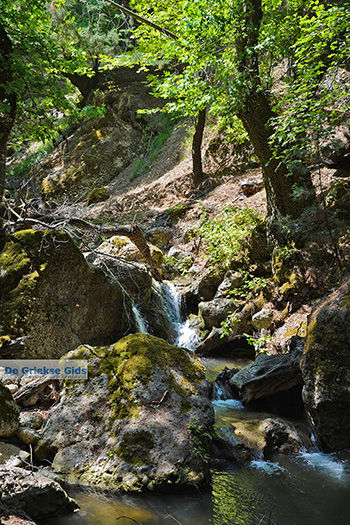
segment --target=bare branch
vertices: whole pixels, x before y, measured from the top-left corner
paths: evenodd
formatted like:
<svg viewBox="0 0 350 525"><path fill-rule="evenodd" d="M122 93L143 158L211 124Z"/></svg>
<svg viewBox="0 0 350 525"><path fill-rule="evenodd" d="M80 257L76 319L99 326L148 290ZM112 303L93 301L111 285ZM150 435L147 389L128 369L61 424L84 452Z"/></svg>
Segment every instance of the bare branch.
<svg viewBox="0 0 350 525"><path fill-rule="evenodd" d="M139 15L133 11L117 3L112 0L107 0L108 2L125 14L133 18L141 23L149 26L159 31L164 34L168 37L172 39L177 40L178 39L177 35L176 35L170 31L156 24L150 20L143 17Z"/></svg>

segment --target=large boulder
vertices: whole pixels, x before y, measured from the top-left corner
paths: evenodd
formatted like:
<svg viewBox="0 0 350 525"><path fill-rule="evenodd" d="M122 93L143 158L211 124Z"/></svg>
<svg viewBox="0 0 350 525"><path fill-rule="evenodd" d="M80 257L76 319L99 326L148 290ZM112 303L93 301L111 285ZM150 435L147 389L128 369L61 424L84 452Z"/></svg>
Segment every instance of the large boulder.
<svg viewBox="0 0 350 525"><path fill-rule="evenodd" d="M107 275L113 276L113 280L118 282L132 299L134 307L133 310L135 318L136 331L144 331L173 343L177 336L174 326L169 317L167 310L167 306L162 285L154 279L151 270L146 264L138 262L126 260L116 256L113 244L106 242L98 248L98 254L89 254L88 259L93 265L103 269L108 269Z"/></svg>
<svg viewBox="0 0 350 525"><path fill-rule="evenodd" d="M337 450L350 448L350 300L350 279L337 290L322 302L309 318L304 352L301 363L302 372L305 383L303 393L304 400L317 434L324 448L328 450Z"/></svg>
<svg viewBox="0 0 350 525"><path fill-rule="evenodd" d="M243 404L247 406L260 408L281 414L298 414L302 411L303 407L301 396L302 384L302 377L299 363L302 350L302 339L295 336L295 344L293 350L287 354L273 355L260 354L254 362L237 372L234 368L231 373L227 370L218 377L218 386L222 388L227 393L231 391L231 397L241 400Z"/></svg>
<svg viewBox="0 0 350 525"><path fill-rule="evenodd" d="M132 310L127 298L118 284L112 285L101 270L90 268L81 253L67 234L55 231L23 230L15 233L9 237L0 255L0 335L8 335L14 338L24 335L29 336L22 353L17 357L34 358L58 358L82 343L95 344L108 344L123 336L132 325L127 312Z"/></svg>
<svg viewBox="0 0 350 525"><path fill-rule="evenodd" d="M13 435L17 431L19 424L19 409L17 405L14 401L12 397L11 393L0 381L0 437L9 437Z"/></svg>
<svg viewBox="0 0 350 525"><path fill-rule="evenodd" d="M67 514L75 511L78 507L76 503L70 498L67 495L58 483L48 478L39 472L28 471L21 468L15 467L8 469L4 467L0 467L0 507L4 506L7 511L17 515L23 513L33 519L42 522L58 516Z"/></svg>
<svg viewBox="0 0 350 525"><path fill-rule="evenodd" d="M130 491L196 484L203 482L207 476L208 458L210 443L208 435L211 431L214 418L213 409L209 400L209 387L205 378L203 366L190 352L170 345L161 339L145 334L135 334L123 338L113 346L103 347L81 347L67 355L71 358L83 358L89 360L89 380L82 382L65 381L60 402L51 411L36 452L38 458L53 456L53 468L71 481L102 487Z"/></svg>

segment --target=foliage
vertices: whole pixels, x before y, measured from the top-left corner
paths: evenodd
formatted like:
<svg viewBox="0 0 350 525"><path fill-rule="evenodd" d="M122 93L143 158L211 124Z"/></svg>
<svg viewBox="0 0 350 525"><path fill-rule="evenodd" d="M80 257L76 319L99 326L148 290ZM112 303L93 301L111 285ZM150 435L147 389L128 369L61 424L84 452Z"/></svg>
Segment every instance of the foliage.
<svg viewBox="0 0 350 525"><path fill-rule="evenodd" d="M261 218L253 208L237 208L230 206L225 209L214 218L210 219L207 213L203 212L201 222L199 226L195 231L195 235L204 240L204 251L209 257L209 264L213 271L220 272L231 268L238 263L249 268L248 249L249 241L252 237L256 228L261 222Z"/></svg>
<svg viewBox="0 0 350 525"><path fill-rule="evenodd" d="M207 430L206 428L199 424L198 420L192 418L188 425L188 430L191 436L193 445L192 452L193 455L206 462L209 462L210 458L209 450L211 442L215 434L215 430Z"/></svg>
<svg viewBox="0 0 350 525"><path fill-rule="evenodd" d="M78 52L83 56L89 68L96 73L100 69L107 69L114 67L113 58L127 52L133 47L132 20L127 19L106 0L66 0L64 5L56 7L53 14L55 22L60 27L57 35L63 54L74 61Z"/></svg>
<svg viewBox="0 0 350 525"><path fill-rule="evenodd" d="M267 352L266 345L271 341L272 337L272 336L268 335L264 335L259 337L248 335L250 334L243 334L246 338L249 344L252 345L257 353L265 353Z"/></svg>
<svg viewBox="0 0 350 525"><path fill-rule="evenodd" d="M144 154L139 158L138 158L134 165L131 180L133 180L147 172L147 171L160 154L175 125L176 121L168 116L163 114L160 119L160 129L157 133L153 126L149 125L144 128L142 139L142 143Z"/></svg>

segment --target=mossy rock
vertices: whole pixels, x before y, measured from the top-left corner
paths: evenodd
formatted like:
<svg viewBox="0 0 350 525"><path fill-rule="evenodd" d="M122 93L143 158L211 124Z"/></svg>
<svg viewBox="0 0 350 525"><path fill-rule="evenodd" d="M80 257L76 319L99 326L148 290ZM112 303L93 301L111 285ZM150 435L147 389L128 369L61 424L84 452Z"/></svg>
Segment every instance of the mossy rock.
<svg viewBox="0 0 350 525"><path fill-rule="evenodd" d="M31 358L54 358L59 357L82 342L107 344L121 336L125 331L129 323L127 308L131 306L119 286L111 284L100 270L94 270L89 267L77 247L66 233L56 231L20 230L9 237L0 255L0 334L14 338L24 335L30 336L26 343L26 348L22 357Z"/></svg>
<svg viewBox="0 0 350 525"><path fill-rule="evenodd" d="M350 422L349 418L350 406L350 279L337 290L321 303L311 316L308 322L304 351L301 364L304 381L304 399L321 442L326 450L338 450L350 447Z"/></svg>
<svg viewBox="0 0 350 525"><path fill-rule="evenodd" d="M102 187L98 188L96 188L92 190L87 199L87 206L89 206L93 204L106 201L109 197L107 189L108 188Z"/></svg>
<svg viewBox="0 0 350 525"><path fill-rule="evenodd" d="M53 468L71 481L102 487L131 491L159 488L165 486L169 489L184 485L204 483L208 472L208 454L210 450L210 442L206 444L202 457L198 458L197 449L190 430L191 422L197 421L204 434L212 432L213 411L209 398L209 386L205 379L204 367L191 352L173 346L158 338L144 334L133 334L122 339L112 346L100 347L81 346L67 355L68 359L87 359L89 366L89 380L84 382L65 380L60 403L53 409L36 450L41 459L43 453L54 455Z"/></svg>
<svg viewBox="0 0 350 525"><path fill-rule="evenodd" d="M19 409L17 405L13 399L10 391L0 382L0 437L9 437L15 434L19 426Z"/></svg>
<svg viewBox="0 0 350 525"><path fill-rule="evenodd" d="M139 249L125 236L114 236L99 247L99 251L103 253L108 253L117 257L121 257L127 260L135 262L148 263L147 259L143 256ZM150 251L153 262L156 268L160 268L163 262L164 255L161 249L156 246L149 244Z"/></svg>

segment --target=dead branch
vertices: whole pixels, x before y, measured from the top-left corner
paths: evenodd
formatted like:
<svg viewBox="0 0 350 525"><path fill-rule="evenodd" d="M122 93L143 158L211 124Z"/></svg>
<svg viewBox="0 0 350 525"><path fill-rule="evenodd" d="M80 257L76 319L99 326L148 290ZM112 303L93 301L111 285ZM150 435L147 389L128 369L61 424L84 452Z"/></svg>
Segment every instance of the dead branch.
<svg viewBox="0 0 350 525"><path fill-rule="evenodd" d="M38 226L43 228L59 230L65 231L69 226L77 228L80 230L90 231L100 235L110 237L116 235L122 235L127 237L137 248L142 256L157 276L159 275L153 259L151 253L149 246L139 226L135 224L127 225L117 225L106 227L93 224L83 219L74 217L70 218L50 215L40 214L33 212L28 216L22 216L15 210L7 204L8 211L16 218L15 226L21 228L31 226Z"/></svg>
<svg viewBox="0 0 350 525"><path fill-rule="evenodd" d="M164 34L170 38L176 40L178 39L177 35L176 35L170 31L156 24L150 20L143 17L139 15L133 11L117 3L112 0L108 0L108 2L118 9L123 13L127 15L141 23L149 26L155 29Z"/></svg>

